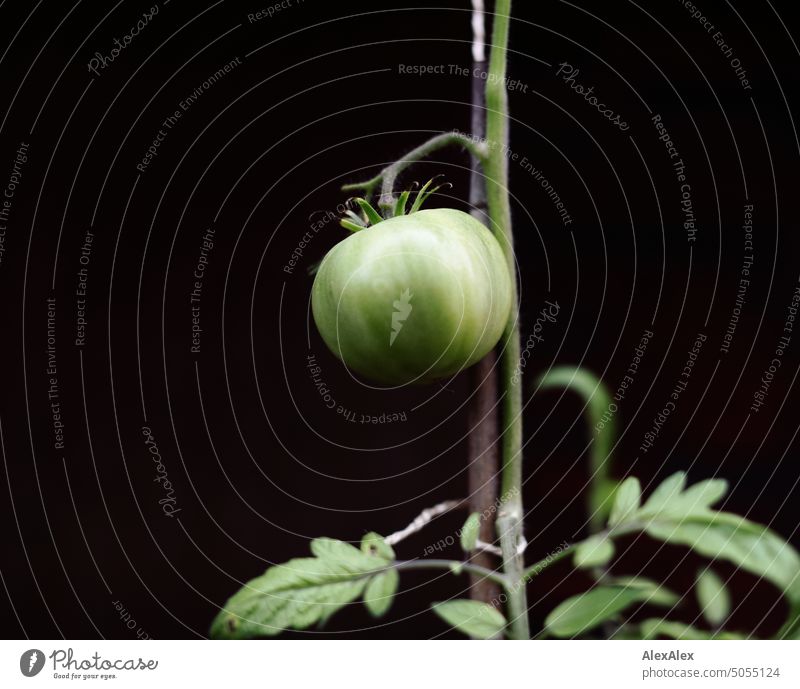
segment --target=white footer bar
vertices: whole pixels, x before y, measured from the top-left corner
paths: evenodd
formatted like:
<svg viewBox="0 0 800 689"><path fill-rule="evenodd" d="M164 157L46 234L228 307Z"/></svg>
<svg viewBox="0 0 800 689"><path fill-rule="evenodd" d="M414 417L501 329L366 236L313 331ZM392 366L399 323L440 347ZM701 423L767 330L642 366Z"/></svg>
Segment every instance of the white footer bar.
<svg viewBox="0 0 800 689"><path fill-rule="evenodd" d="M454 686L489 688L498 684L533 688L568 682L568 686L604 687L681 686L800 687L800 642L738 641L689 642L589 641L474 642L466 641L251 641L229 642L193 641L7 641L0 643L0 687L82 686L195 687L322 687L333 689L422 689Z"/></svg>

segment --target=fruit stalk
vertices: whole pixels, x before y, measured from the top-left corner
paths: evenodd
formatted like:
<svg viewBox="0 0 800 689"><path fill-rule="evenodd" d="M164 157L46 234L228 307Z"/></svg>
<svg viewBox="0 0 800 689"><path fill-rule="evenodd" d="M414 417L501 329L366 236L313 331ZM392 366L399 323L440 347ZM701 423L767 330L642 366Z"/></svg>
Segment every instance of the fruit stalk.
<svg viewBox="0 0 800 689"><path fill-rule="evenodd" d="M395 201L394 190L395 182L399 174L412 164L443 148L453 145L459 145L466 149L474 156L483 162L486 155L486 149L482 142L474 140L468 136L456 131L436 135L384 169L374 177L364 182L346 184L341 187L343 191L362 191L367 201L371 201L372 193L380 186L381 192L379 199L379 207L384 211L386 218L391 216Z"/></svg>
<svg viewBox="0 0 800 689"><path fill-rule="evenodd" d="M508 606L509 634L512 638L530 639L527 598L523 577L524 560L521 552L523 508L522 501L522 387L513 381L520 354L519 312L508 181L508 162L505 154L508 144L508 101L505 87L507 51L511 6L511 0L496 0L488 77L485 90L487 139L487 154L485 162L487 203L491 227L503 249L512 278L512 310L501 343L501 391L503 407L502 442L501 505L498 511L497 528L503 554L503 569L508 579L517 583L509 592Z"/></svg>

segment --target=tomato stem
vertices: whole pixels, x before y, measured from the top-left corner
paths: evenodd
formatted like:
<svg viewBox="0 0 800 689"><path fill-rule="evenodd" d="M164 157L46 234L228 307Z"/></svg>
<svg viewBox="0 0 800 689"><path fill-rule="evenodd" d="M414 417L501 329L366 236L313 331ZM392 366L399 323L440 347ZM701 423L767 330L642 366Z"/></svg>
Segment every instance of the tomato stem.
<svg viewBox="0 0 800 689"><path fill-rule="evenodd" d="M494 14L488 78L485 91L486 111L486 141L488 152L484 164L488 211L491 227L502 247L512 276L513 308L502 339L501 358L501 392L503 407L502 438L501 505L498 511L497 528L503 554L503 570L507 577L520 585L509 591L508 604L509 631L514 638L525 639L530 638L527 599L523 576L524 560L521 552L523 517L522 488L522 387L514 378L520 355L519 309L508 180L508 163L506 153L508 145L508 101L505 83L511 0L497 0Z"/></svg>

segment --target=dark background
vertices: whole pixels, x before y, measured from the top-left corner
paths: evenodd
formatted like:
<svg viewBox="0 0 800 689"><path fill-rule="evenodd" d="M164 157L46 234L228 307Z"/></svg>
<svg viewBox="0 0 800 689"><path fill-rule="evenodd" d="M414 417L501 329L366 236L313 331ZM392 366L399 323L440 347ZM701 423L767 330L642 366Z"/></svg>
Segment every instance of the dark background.
<svg viewBox="0 0 800 689"><path fill-rule="evenodd" d="M309 267L346 234L333 222L314 237L293 275L283 269L309 225L346 199L339 185L365 178L436 132L470 128L469 78L456 75L399 75L398 64L470 66L468 3L439 3L432 8L307 0L252 24L246 17L268 3L161 1L154 20L96 77L86 67L96 51L107 53L151 5L6 1L0 8L2 108L0 185L6 186L20 141L30 145L6 232L0 279L3 494L0 613L6 637L194 638L204 636L217 609L240 585L273 563L307 554L310 538L324 535L356 542L368 529L388 533L405 526L423 507L465 494L467 374L437 386L385 392L354 380L326 350L308 319ZM732 482L725 508L770 525L798 546L797 334L760 412L748 415L753 394L777 344L798 278L796 72L800 61L787 2L706 2L704 8L746 70L753 90L743 90L728 60L681 3L586 2L516 2L511 30L509 75L528 87L510 92L511 149L543 171L575 219L565 228L541 186L521 166L510 163L524 340L546 299L562 306L526 368L526 531L531 562L583 533L587 433L578 399L533 393L530 380L553 364L583 364L616 388L645 329L654 331L641 371L617 413L621 436L613 456L615 475L638 475L647 489L680 467L696 480L718 475ZM430 602L464 593L465 578L409 573L389 615L375 624L357 603L333 618L326 628L293 636L428 637L448 632L427 609ZM738 605L729 627L769 635L784 619L777 590L721 563ZM614 571L661 577L679 592L689 591L698 559L641 539L630 552L622 547ZM650 117L660 112L686 164L699 231L691 250L682 223L678 185ZM542 574L529 589L534 628L559 601L589 584L563 562ZM455 187L432 203L467 208L468 158L454 150L412 169L403 184L443 173ZM719 350L734 305L743 253L743 204L754 203L755 267L730 353ZM698 332L708 335L688 388L648 454L638 448L669 395ZM66 448L54 448L48 397L46 298L57 298L56 356ZM169 132L145 174L135 168L167 116L209 76L238 56L242 63L208 89ZM406 413L407 422L371 426L346 422L322 402L305 366L310 349L336 402L358 414ZM201 354L191 354L190 290L204 232L213 225L216 237L203 284ZM626 133L611 125L554 74L564 60L631 125ZM95 236L89 264L86 345L75 347L76 288L83 237L90 226ZM412 558L457 529L465 515L449 515L397 547L400 558ZM151 429L173 489L175 517L162 512L163 489L141 430ZM692 621L698 612L689 594L676 618Z"/></svg>

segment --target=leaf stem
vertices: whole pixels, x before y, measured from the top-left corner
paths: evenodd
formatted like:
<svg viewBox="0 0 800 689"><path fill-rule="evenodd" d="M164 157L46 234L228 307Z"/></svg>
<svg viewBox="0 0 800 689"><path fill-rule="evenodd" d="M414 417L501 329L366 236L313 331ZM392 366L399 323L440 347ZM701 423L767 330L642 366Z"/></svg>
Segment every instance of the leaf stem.
<svg viewBox="0 0 800 689"><path fill-rule="evenodd" d="M492 41L485 95L487 114L486 128L488 153L485 164L488 213L492 229L501 244L512 276L513 308L503 336L501 362L501 392L503 399L501 505L498 511L497 528L503 554L503 570L510 581L522 582L523 560L519 547L522 537L523 506L522 501L522 387L512 381L520 356L519 314L510 202L508 187L508 163L506 153L508 145L508 101L505 83L511 0L497 0L493 22ZM525 585L509 589L508 611L509 631L512 638L529 639L528 609Z"/></svg>
<svg viewBox="0 0 800 689"><path fill-rule="evenodd" d="M502 573L496 570L492 570L475 564L455 560L439 559L415 559L417 560L396 561L387 567L399 570L423 570L427 569L446 570L452 570L456 567L465 572L479 576L498 583L506 589L510 588L511 583L508 578Z"/></svg>
<svg viewBox="0 0 800 689"><path fill-rule="evenodd" d="M541 573L545 568L571 554L576 546L576 544L571 544L559 552L548 556L536 563L526 568L522 574L522 579L527 581Z"/></svg>

